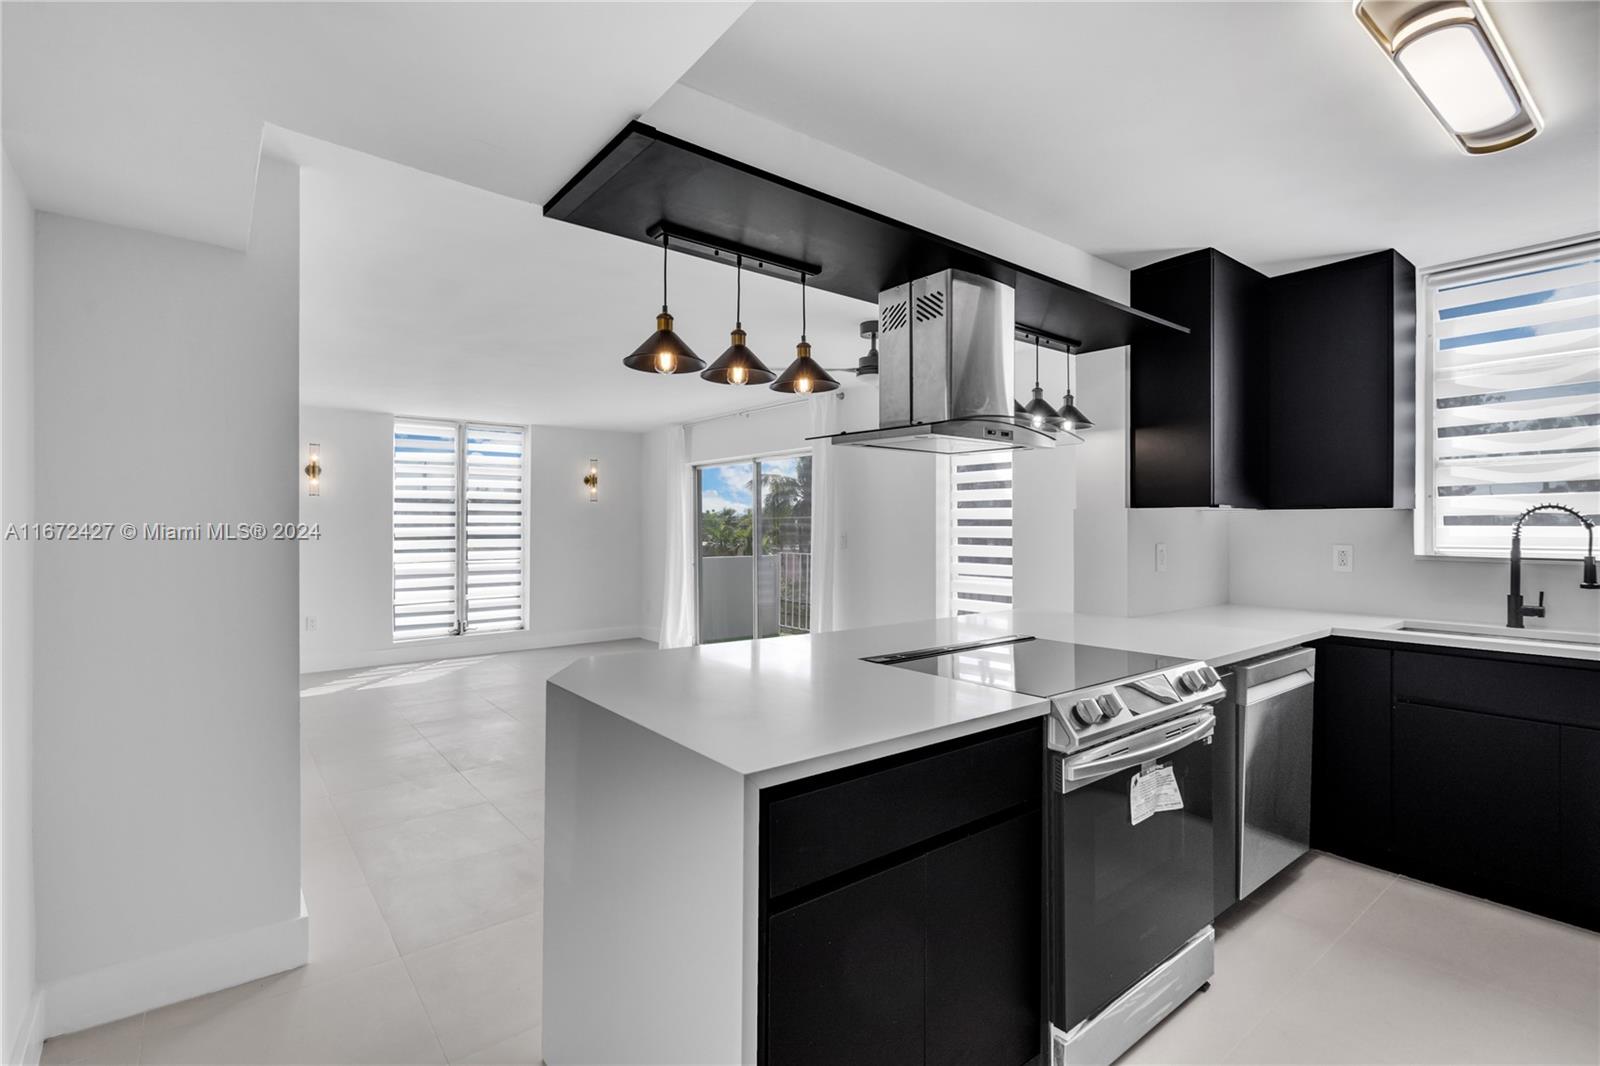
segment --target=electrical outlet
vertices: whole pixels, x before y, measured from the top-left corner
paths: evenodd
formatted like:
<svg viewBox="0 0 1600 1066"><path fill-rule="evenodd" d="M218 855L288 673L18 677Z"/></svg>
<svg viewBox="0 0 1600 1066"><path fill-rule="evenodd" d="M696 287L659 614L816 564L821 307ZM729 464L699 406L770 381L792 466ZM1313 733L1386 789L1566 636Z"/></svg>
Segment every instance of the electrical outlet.
<svg viewBox="0 0 1600 1066"><path fill-rule="evenodd" d="M307 632L314 632L317 628L317 620L315 616L307 615L304 619L304 627Z"/></svg>
<svg viewBox="0 0 1600 1066"><path fill-rule="evenodd" d="M1165 573L1168 569L1168 546L1164 543L1157 543L1155 546L1155 571L1158 573Z"/></svg>
<svg viewBox="0 0 1600 1066"><path fill-rule="evenodd" d="M1332 546L1333 558L1333 570L1337 572L1353 572L1353 546L1348 544L1336 544Z"/></svg>
<svg viewBox="0 0 1600 1066"><path fill-rule="evenodd" d="M839 546L840 550L844 550L848 549L848 537L847 533L841 531L839 535Z"/></svg>

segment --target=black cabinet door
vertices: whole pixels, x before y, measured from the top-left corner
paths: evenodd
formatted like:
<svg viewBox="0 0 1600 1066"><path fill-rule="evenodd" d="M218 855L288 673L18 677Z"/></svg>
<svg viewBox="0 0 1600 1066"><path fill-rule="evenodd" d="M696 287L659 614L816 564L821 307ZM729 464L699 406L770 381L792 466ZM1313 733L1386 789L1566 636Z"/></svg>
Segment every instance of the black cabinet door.
<svg viewBox="0 0 1600 1066"><path fill-rule="evenodd" d="M1132 306L1189 327L1190 333L1153 332L1134 343L1130 359L1130 499L1133 507L1215 506L1256 507L1263 503L1265 472L1265 423L1262 412L1266 396L1261 299L1266 277L1213 249L1204 249L1132 271L1129 287Z"/></svg>
<svg viewBox="0 0 1600 1066"><path fill-rule="evenodd" d="M1549 892L1560 873L1559 850L1561 747L1558 725L1404 702L1395 704L1393 728L1393 794L1396 846L1402 869L1474 894L1498 897L1505 892Z"/></svg>
<svg viewBox="0 0 1600 1066"><path fill-rule="evenodd" d="M1412 506L1415 417L1415 270L1410 263L1391 250L1271 278L1267 288L1268 426L1267 502L1271 508L1387 508Z"/></svg>
<svg viewBox="0 0 1600 1066"><path fill-rule="evenodd" d="M1387 649L1332 642L1317 647L1313 750L1312 843L1320 849L1382 866L1391 847L1391 653Z"/></svg>
<svg viewBox="0 0 1600 1066"><path fill-rule="evenodd" d="M1042 825L1037 809L931 852L927 861L928 916L926 970L927 1022L927 1066L963 1066L980 1063L996 1066L1021 1066L1039 1053L1041 1032L1042 978Z"/></svg>
<svg viewBox="0 0 1600 1066"><path fill-rule="evenodd" d="M1574 905L1587 910L1586 922L1592 927L1600 920L1600 729L1562 727L1560 734L1561 759L1560 780L1560 840L1562 871L1559 884L1564 897Z"/></svg>
<svg viewBox="0 0 1600 1066"><path fill-rule="evenodd" d="M768 925L766 1060L767 1066L813 1066L822 1062L848 1066L920 1066L924 1063L926 894L928 862L925 857L912 860L771 916Z"/></svg>

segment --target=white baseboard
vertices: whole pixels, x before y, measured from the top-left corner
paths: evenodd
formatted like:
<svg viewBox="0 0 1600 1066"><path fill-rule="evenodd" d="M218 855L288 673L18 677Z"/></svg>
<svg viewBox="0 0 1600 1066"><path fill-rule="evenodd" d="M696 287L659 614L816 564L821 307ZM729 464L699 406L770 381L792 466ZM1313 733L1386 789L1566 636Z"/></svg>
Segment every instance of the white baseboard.
<svg viewBox="0 0 1600 1066"><path fill-rule="evenodd" d="M308 918L303 898L298 917L55 981L46 986L48 1010L45 1014L44 1035L50 1037L71 1033L305 965L308 958Z"/></svg>
<svg viewBox="0 0 1600 1066"><path fill-rule="evenodd" d="M29 1002L27 1014L18 1028L13 1045L8 1050L9 1056L5 1061L12 1066L38 1066L41 1056L46 1024L45 993L43 989L36 989Z"/></svg>
<svg viewBox="0 0 1600 1066"><path fill-rule="evenodd" d="M631 639L657 640L658 632L655 626L621 625L594 629L544 633L514 632L424 639L385 648L325 653L302 646L300 669L301 674L470 657L481 655Z"/></svg>

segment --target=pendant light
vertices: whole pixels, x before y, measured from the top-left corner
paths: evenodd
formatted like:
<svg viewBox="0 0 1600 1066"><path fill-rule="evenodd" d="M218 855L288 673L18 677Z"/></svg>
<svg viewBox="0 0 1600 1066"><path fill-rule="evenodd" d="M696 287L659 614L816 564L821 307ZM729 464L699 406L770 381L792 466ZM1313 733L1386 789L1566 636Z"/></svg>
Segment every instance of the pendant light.
<svg viewBox="0 0 1600 1066"><path fill-rule="evenodd" d="M1057 428L1057 413L1054 407L1045 400L1039 378L1039 339L1036 333L1033 338L1035 350L1035 384L1032 390L1032 398L1022 409L1020 413L1029 418L1034 429Z"/></svg>
<svg viewBox="0 0 1600 1066"><path fill-rule="evenodd" d="M1089 419L1075 406L1073 394L1071 390L1072 380L1072 370L1076 351L1069 348L1067 361L1068 365L1068 388L1061 407L1056 413L1056 423L1059 427L1070 431L1090 428L1095 424Z"/></svg>
<svg viewBox="0 0 1600 1066"><path fill-rule="evenodd" d="M766 384L776 377L746 344L747 335L742 327L742 256L736 256L736 324L731 333L731 344L712 365L700 373L702 378L711 382L733 385Z"/></svg>
<svg viewBox="0 0 1600 1066"><path fill-rule="evenodd" d="M802 300L802 334L796 349L796 358L769 388L775 391L800 394L809 394L827 392L839 388L839 383L812 357L810 345L806 339L806 315L805 294L806 276L803 272L800 276Z"/></svg>
<svg viewBox="0 0 1600 1066"><path fill-rule="evenodd" d="M663 306L657 317L657 331L623 360L625 366L633 370L663 374L685 374L699 371L706 365L673 330L673 318L667 309L667 272L668 234L662 232L663 263Z"/></svg>

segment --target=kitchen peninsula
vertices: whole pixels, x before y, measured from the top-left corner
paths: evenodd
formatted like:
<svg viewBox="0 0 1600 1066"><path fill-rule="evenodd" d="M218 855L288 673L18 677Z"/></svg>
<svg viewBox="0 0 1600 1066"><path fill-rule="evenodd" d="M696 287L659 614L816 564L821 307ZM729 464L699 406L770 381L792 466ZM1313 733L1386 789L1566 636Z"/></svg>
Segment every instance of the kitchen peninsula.
<svg viewBox="0 0 1600 1066"><path fill-rule="evenodd" d="M763 791L816 777L980 734L997 736L1048 713L1047 700L862 661L864 657L1016 634L1198 660L1218 668L1269 652L1331 637L1485 653L1518 652L1494 634L1426 634L1407 629L1399 618L1221 606L1133 618L1022 611L579 661L550 681L548 711L544 1022L545 1057L552 1066L586 1063L756 1063L764 886L760 834ZM1540 654L1589 669L1600 656L1600 647L1579 643L1549 645ZM966 782L953 777L940 787L959 791Z"/></svg>

